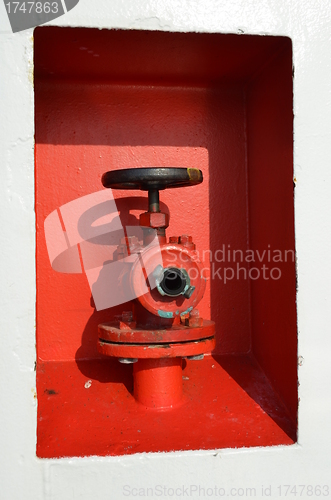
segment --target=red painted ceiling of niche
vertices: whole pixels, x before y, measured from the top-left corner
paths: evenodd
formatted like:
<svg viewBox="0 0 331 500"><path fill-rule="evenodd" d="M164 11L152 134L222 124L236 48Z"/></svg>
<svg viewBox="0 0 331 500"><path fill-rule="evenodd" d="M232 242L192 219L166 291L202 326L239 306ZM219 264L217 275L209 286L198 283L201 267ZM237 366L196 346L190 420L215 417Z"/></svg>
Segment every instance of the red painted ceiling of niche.
<svg viewBox="0 0 331 500"><path fill-rule="evenodd" d="M85 276L60 274L51 269L46 250L43 228L45 217L61 205L102 188L100 179L103 172L112 169L147 166L176 166L202 168L205 182L199 186L162 192L161 199L167 206L171 215L168 235L187 233L192 235L206 266L210 266L209 253L228 245L232 248L247 249L247 229L244 119L245 115L243 93L239 87L214 89L159 88L36 81L36 173L38 316L37 334L38 354L41 359L72 359L76 354L81 357L96 357L96 326L99 321L121 312L121 308L94 314L90 304L90 293ZM217 276L213 281L213 298L208 284L205 296L199 307L201 314L216 321L218 345L217 352L246 352L250 344L248 283L234 280L225 285ZM116 197L145 195L140 192L115 192ZM134 217L147 206L139 200ZM214 273L223 263L214 262Z"/></svg>
<svg viewBox="0 0 331 500"><path fill-rule="evenodd" d="M176 33L157 31L117 30L99 30L83 28L68 29L56 27L39 27L34 31L35 45L35 71L37 77L73 79L77 81L86 80L104 80L116 82L143 82L150 84L157 82L161 84L208 85L223 82L244 81L252 76L269 57L275 51L286 41L286 37L280 37L245 35L234 35L214 33Z"/></svg>

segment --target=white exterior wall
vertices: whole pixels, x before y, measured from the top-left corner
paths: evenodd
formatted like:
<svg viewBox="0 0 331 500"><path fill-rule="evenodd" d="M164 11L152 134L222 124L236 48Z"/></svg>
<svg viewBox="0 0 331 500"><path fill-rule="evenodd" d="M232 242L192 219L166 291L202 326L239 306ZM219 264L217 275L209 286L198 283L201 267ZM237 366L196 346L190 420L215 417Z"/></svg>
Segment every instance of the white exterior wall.
<svg viewBox="0 0 331 500"><path fill-rule="evenodd" d="M331 406L330 389L331 371L329 357L331 350L330 306L331 202L331 5L329 0L160 0L156 2L140 0L81 0L75 9L51 23L57 25L114 28L286 35L292 38L295 73L294 82L294 165L297 182L295 193L296 238L299 283L298 304L299 355L305 359L299 369L299 444L289 447L255 448L249 449L145 454L122 457L48 460L37 459L35 455L36 436L35 363L35 269L34 156L33 30L12 34L3 3L0 4L0 140L1 272L0 391L1 397L0 500L53 500L90 499L97 500L126 498L124 486L147 488L162 485L172 488L193 485L209 488L225 488L226 496L236 493L232 488L243 488L236 495L246 497L246 488L256 487L256 498L262 498L261 489L271 485L272 498L279 498L278 485L329 485L331 494ZM185 489L177 491L177 498L188 496ZM300 498L312 498L304 493ZM190 497L199 498L198 492Z"/></svg>

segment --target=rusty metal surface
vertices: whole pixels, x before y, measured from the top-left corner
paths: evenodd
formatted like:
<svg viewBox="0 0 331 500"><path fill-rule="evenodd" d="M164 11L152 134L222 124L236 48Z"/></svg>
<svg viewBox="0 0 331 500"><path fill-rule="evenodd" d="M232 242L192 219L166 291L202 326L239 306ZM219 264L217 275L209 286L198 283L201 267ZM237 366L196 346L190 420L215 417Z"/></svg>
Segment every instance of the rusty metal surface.
<svg viewBox="0 0 331 500"><path fill-rule="evenodd" d="M186 326L182 324L174 325L170 328L153 329L129 327L125 329L121 327L120 322L111 322L98 325L99 339L119 343L147 343L156 344L174 342L185 342L193 340L199 340L210 337L215 334L215 324L213 321L201 319L203 325L191 326Z"/></svg>
<svg viewBox="0 0 331 500"><path fill-rule="evenodd" d="M123 358L137 358L138 360L141 358L166 358L175 357L192 356L209 352L213 350L215 346L215 336L201 340L178 343L143 344L134 344L116 343L99 340L98 343L98 351L104 355Z"/></svg>

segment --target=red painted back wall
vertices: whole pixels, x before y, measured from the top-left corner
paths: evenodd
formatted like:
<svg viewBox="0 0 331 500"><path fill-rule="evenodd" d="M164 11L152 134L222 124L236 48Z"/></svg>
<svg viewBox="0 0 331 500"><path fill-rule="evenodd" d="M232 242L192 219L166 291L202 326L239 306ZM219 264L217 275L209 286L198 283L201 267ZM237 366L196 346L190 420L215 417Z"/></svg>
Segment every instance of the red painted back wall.
<svg viewBox="0 0 331 500"><path fill-rule="evenodd" d="M46 216L58 207L79 197L103 189L100 176L107 170L132 167L155 166L198 167L204 172L204 182L200 186L166 191L161 193L161 199L168 207L171 217L167 235L191 234L206 266L210 266L208 250L214 251L228 243L234 248L246 248L247 242L246 212L245 117L243 92L239 87L219 89L160 87L62 82L40 82L38 86L36 105L36 150L38 238L37 251L38 273L38 354L43 359L72 359L81 341L82 333L89 340L79 352L79 356L92 357L96 355L96 323L88 321L94 312L90 305L90 293L85 276L60 274L51 269L46 250L43 231L43 223ZM209 280L204 299L199 308L202 315L218 322L218 352L246 352L250 345L248 284L234 281L224 285L217 276L212 283L213 293L211 297ZM139 204L131 212L136 218L142 209L141 197L147 194L134 192L114 192L115 197L139 196ZM113 310L96 315L101 317L113 316ZM216 270L223 264L215 262Z"/></svg>

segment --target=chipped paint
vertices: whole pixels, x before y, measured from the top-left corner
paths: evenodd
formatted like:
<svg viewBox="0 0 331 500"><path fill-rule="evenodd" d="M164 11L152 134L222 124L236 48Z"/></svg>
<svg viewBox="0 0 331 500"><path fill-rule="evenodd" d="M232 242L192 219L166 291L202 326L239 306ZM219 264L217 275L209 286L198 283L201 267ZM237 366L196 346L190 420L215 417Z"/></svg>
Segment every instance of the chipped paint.
<svg viewBox="0 0 331 500"><path fill-rule="evenodd" d="M59 393L53 389L46 389L45 388L44 393L51 396L53 395L57 395Z"/></svg>
<svg viewBox="0 0 331 500"><path fill-rule="evenodd" d="M181 316L183 316L187 314L194 309L192 308L194 307L189 307L188 309L181 313Z"/></svg>
<svg viewBox="0 0 331 500"><path fill-rule="evenodd" d="M166 311L158 310L158 315L163 318L173 318L173 312L170 311Z"/></svg>
<svg viewBox="0 0 331 500"><path fill-rule="evenodd" d="M194 181L195 182L199 181L202 179L201 174L199 169L193 168L187 168L187 172L190 180Z"/></svg>

